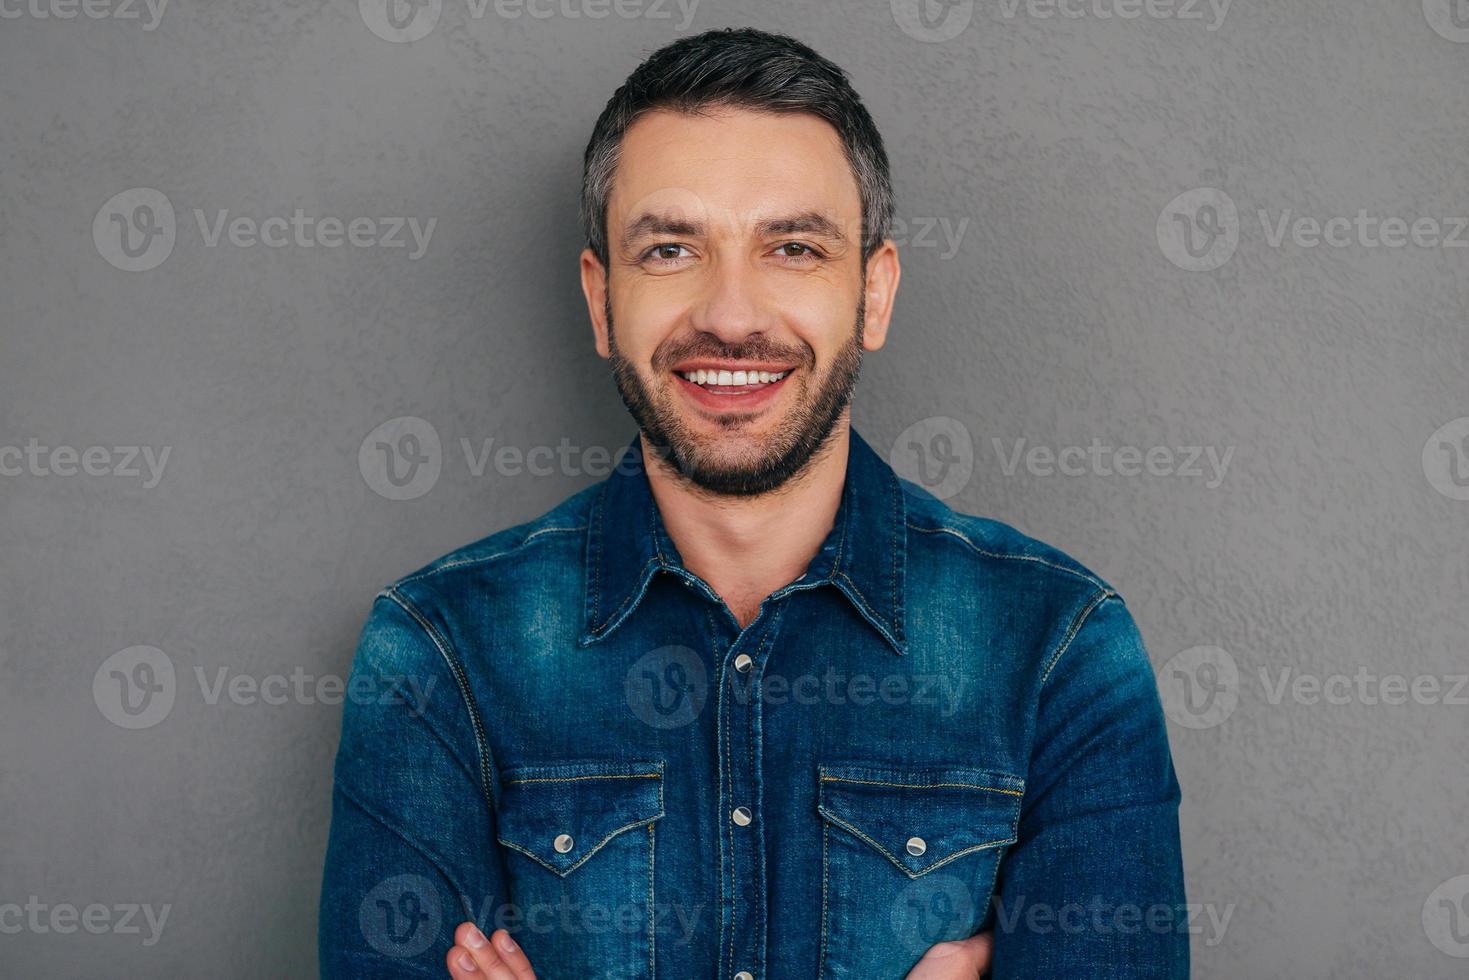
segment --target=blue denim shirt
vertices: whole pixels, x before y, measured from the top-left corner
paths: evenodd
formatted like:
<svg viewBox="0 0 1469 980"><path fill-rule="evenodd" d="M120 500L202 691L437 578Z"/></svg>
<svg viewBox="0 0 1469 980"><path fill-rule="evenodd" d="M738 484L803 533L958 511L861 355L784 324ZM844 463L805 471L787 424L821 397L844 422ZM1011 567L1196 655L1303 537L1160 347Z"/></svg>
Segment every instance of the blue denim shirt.
<svg viewBox="0 0 1469 980"><path fill-rule="evenodd" d="M931 944L994 929L994 978L1187 977L1188 934L1177 823L1179 795L1149 661L1127 606L1106 581L1065 555L998 522L957 513L898 476L853 430L842 500L829 535L803 574L765 599L744 629L715 592L684 566L661 521L634 438L614 473L536 519L460 549L401 579L378 595L359 641L344 711L320 915L322 977L445 976L444 957L460 920L512 931L542 978L902 978Z"/></svg>

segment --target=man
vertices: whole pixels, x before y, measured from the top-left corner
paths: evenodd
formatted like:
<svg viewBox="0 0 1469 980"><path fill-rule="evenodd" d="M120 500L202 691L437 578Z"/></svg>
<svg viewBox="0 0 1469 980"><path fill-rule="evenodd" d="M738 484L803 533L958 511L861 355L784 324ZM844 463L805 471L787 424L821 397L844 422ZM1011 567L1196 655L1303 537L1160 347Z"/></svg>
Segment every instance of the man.
<svg viewBox="0 0 1469 980"><path fill-rule="evenodd" d="M850 426L849 403L863 353L884 345L899 281L887 158L875 126L841 70L790 38L738 29L683 39L652 55L610 99L584 157L582 282L597 344L639 429L613 474L536 519L461 549L400 580L377 597L354 662L353 682L394 685L395 699L349 699L343 723L320 921L322 976L771 978L1032 977L1185 977L1189 968L1174 775L1147 654L1123 601L1105 581L1066 555L996 522L957 513L896 474Z"/></svg>

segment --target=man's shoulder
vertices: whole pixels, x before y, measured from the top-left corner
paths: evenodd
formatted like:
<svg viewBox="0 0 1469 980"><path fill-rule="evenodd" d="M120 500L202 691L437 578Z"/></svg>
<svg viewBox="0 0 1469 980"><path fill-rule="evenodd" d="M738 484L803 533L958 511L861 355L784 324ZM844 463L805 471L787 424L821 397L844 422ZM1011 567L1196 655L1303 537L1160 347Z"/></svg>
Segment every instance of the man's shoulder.
<svg viewBox="0 0 1469 980"><path fill-rule="evenodd" d="M504 528L440 556L394 581L385 592L415 592L427 589L443 592L469 577L483 581L489 578L516 579L523 563L547 557L563 565L567 556L582 553L591 508L603 484L595 483L567 497L551 509L532 519ZM556 554L543 555L548 549Z"/></svg>
<svg viewBox="0 0 1469 980"><path fill-rule="evenodd" d="M972 567L992 579L996 577L1032 588L1042 586L1066 593L1116 595L1116 591L1106 579L1062 549L998 519L958 511L907 480L900 480L906 492L906 524L910 549L927 546L936 560Z"/></svg>

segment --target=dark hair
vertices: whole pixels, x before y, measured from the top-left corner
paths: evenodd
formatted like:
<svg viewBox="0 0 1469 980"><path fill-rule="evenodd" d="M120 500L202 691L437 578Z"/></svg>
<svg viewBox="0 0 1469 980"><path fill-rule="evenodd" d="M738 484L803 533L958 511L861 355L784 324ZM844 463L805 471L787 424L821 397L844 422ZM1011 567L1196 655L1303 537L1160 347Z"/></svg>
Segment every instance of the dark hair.
<svg viewBox="0 0 1469 980"><path fill-rule="evenodd" d="M830 123L838 133L859 188L862 207L862 256L864 261L887 236L895 208L888 161L879 132L843 70L794 38L749 28L712 30L673 42L650 55L613 94L596 123L584 157L580 216L589 247L605 265L609 255L605 213L624 133L641 114L660 108L692 113L715 107L745 108L775 113L810 113Z"/></svg>

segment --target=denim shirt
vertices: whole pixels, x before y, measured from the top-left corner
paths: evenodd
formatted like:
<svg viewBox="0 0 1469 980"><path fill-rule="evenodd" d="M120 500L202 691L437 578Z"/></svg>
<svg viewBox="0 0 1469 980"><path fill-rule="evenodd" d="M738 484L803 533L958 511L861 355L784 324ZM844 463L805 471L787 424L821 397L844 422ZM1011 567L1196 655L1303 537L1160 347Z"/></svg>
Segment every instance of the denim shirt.
<svg viewBox="0 0 1469 980"><path fill-rule="evenodd" d="M345 704L318 926L322 977L447 977L444 958L460 920L512 931L543 980L662 978L902 978L932 944L994 929L994 978L1187 977L1188 930L1177 822L1179 794L1149 660L1124 600L1101 578L1061 552L996 521L960 514L897 475L853 429L843 494L831 531L803 574L767 596L745 628L707 583L685 567L659 516L635 437L611 475L539 517L451 553L389 586L376 599L360 637Z"/></svg>

